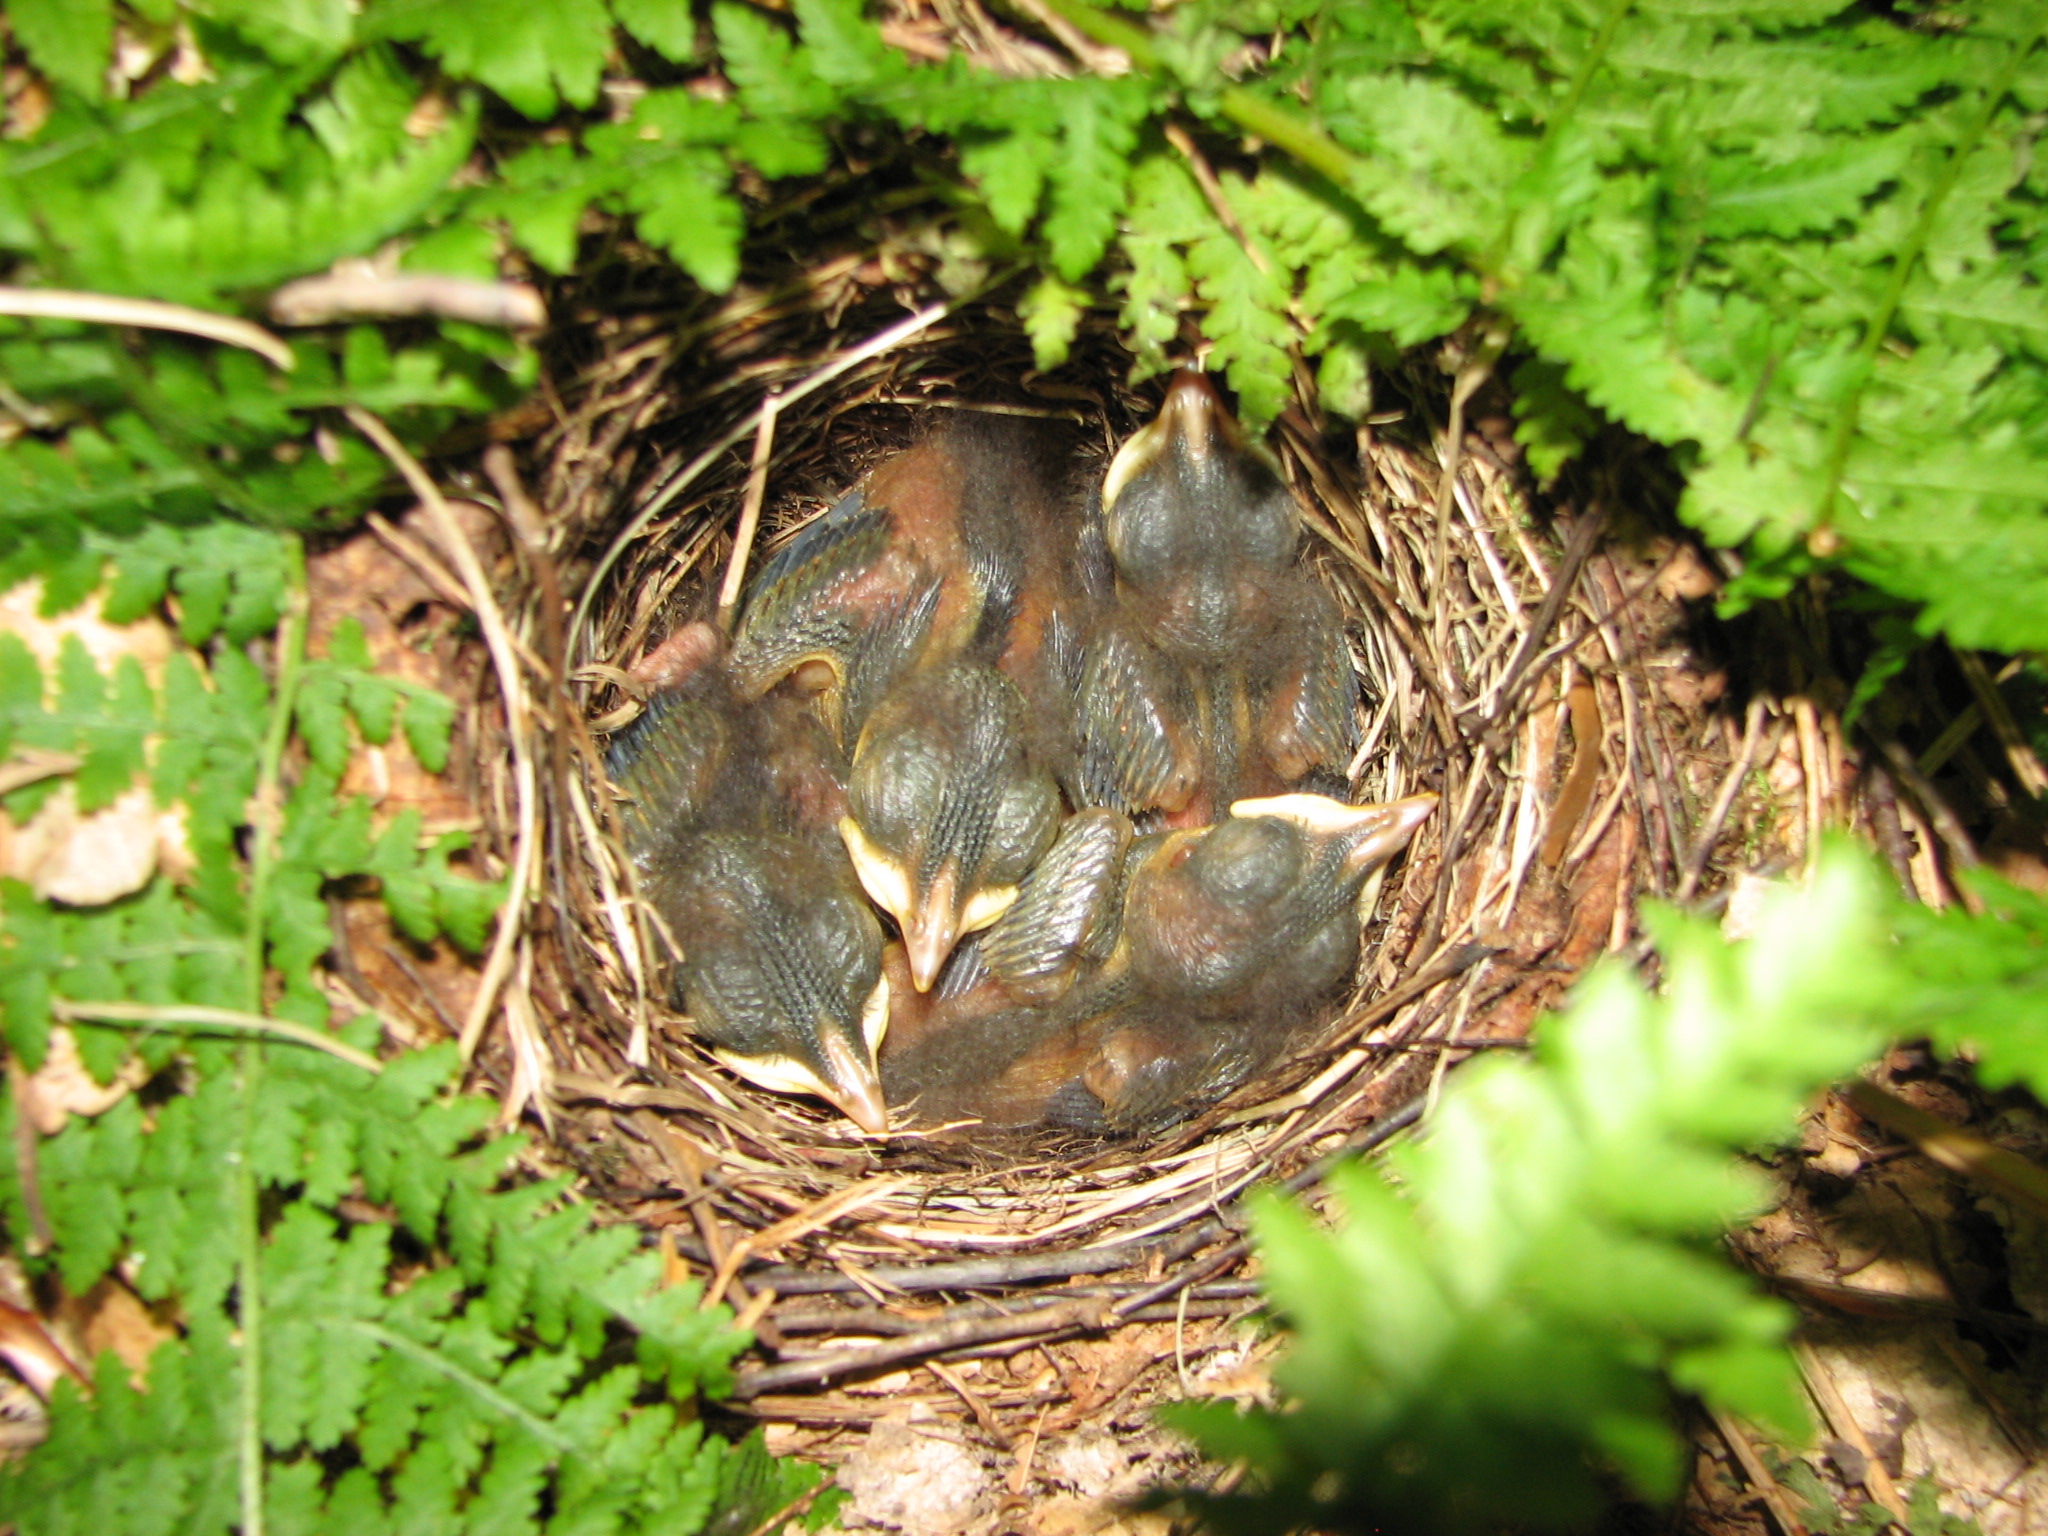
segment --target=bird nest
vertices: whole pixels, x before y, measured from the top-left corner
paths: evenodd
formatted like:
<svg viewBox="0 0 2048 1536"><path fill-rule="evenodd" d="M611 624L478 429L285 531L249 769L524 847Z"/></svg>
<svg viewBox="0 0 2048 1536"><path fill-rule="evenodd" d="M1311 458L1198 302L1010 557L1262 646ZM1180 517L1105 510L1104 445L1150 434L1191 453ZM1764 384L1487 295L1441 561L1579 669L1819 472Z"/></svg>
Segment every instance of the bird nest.
<svg viewBox="0 0 2048 1536"><path fill-rule="evenodd" d="M602 1199L755 1328L759 1344L740 1364L736 1409L782 1424L795 1443L907 1411L936 1414L985 1455L1012 1456L1011 1494L1045 1480L1050 1436L1116 1418L1153 1393L1210 1389L1245 1360L1240 1322L1256 1304L1239 1201L1258 1184L1311 1192L1333 1159L1377 1145L1421 1117L1451 1064L1480 1051L1520 1048L1534 1019L1600 951L1623 944L1636 892L1694 888L1739 789L1748 744L1708 712L1713 686L1678 648L1688 548L1655 536L1600 485L1538 495L1479 362L1456 352L1382 381L1379 409L1355 425L1297 399L1268 438L1303 511L1310 566L1340 602L1366 689L1354 799L1436 792L1440 808L1361 904L1364 939L1355 989L1325 1030L1192 1120L1147 1138L1101 1141L1050 1129L998 1147L917 1135L871 1138L813 1102L763 1092L721 1068L692 1036L655 969L601 772L604 741L640 709L627 672L679 622L704 615L742 547L757 556L948 411L1024 413L1077 424L1096 464L1157 411L1164 380L1135 385L1108 316L1087 319L1068 363L1041 375L1000 278L967 300L944 296L941 264L856 254L710 302L648 289L647 267L615 248L549 360L555 387L534 470L539 504L506 605L511 632L567 681L562 717L530 699L533 796L487 795L485 847L531 847L542 896L506 969L517 997L481 1059L546 1113L557 1151Z"/></svg>

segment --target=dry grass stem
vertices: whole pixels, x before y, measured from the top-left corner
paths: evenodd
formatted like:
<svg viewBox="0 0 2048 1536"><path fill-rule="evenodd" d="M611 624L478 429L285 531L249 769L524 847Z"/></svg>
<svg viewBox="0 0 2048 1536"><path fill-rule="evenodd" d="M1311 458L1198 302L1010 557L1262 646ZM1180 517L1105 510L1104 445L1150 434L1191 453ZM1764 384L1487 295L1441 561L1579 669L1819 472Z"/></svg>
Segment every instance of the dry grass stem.
<svg viewBox="0 0 2048 1536"><path fill-rule="evenodd" d="M294 370L296 361L290 347L274 334L239 318L157 301L86 292L36 288L0 287L0 314L29 318L53 319L171 331L217 341L256 353L284 372Z"/></svg>
<svg viewBox="0 0 2048 1536"><path fill-rule="evenodd" d="M718 598L717 614L720 627L730 634L735 619L766 491L781 397L771 390L762 403L745 493L733 541L732 552Z"/></svg>
<svg viewBox="0 0 2048 1536"><path fill-rule="evenodd" d="M459 1044L465 1059L473 1054L513 963L538 853L536 787L524 677L515 643L486 573L442 493L416 460L376 417L357 406L348 406L345 415L393 463L426 510L433 529L462 581L468 604L476 614L495 669L506 713L506 728L514 758L516 805L515 851L507 895L499 911L494 935L477 992L463 1023Z"/></svg>

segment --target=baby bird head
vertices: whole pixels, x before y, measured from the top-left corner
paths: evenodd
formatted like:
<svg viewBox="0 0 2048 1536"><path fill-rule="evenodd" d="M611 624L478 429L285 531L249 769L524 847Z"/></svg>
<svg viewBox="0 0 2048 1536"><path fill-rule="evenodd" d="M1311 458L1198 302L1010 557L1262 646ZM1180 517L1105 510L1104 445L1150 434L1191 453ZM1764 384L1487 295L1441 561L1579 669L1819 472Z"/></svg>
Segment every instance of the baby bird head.
<svg viewBox="0 0 2048 1536"><path fill-rule="evenodd" d="M961 661L921 669L894 688L867 720L854 750L846 816L839 827L856 872L871 897L898 920L916 989L930 990L948 954L963 935L987 927L1015 901L1020 881L1054 838L1061 805L1055 781L1027 750L1025 704L1015 685L989 666Z"/></svg>
<svg viewBox="0 0 2048 1536"><path fill-rule="evenodd" d="M1230 818L1210 827L1167 834L1136 864L1126 898L1125 925L1133 970L1156 994L1192 1000L1230 998L1268 977L1311 991L1335 983L1355 953L1358 931L1353 906L1367 876L1401 849L1437 802L1434 795L1419 795L1388 805L1353 806L1323 796L1296 794L1234 803Z"/></svg>
<svg viewBox="0 0 2048 1536"><path fill-rule="evenodd" d="M855 890L835 846L763 832L719 832L698 839L691 851L686 879L676 882L685 903L677 986L696 1026L720 1059L742 1076L771 1090L820 1096L835 1105L865 1131L884 1135L889 1127L875 1057L887 1026L889 990L881 965L882 937L879 924Z"/></svg>
<svg viewBox="0 0 2048 1536"><path fill-rule="evenodd" d="M1269 622L1270 588L1293 564L1300 540L1299 512L1271 464L1252 448L1208 381L1196 372L1178 374L1158 417L1123 443L1106 473L1102 491L1103 533L1121 594L1137 608L1162 647L1193 660L1223 660L1252 631Z"/></svg>

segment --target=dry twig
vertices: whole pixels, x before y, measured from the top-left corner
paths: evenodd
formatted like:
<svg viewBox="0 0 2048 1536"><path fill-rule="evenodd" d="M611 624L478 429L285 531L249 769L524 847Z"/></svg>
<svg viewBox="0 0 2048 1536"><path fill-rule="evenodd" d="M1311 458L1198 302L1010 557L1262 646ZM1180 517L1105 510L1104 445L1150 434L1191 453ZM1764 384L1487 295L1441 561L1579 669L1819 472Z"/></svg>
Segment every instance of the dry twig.
<svg viewBox="0 0 2048 1536"><path fill-rule="evenodd" d="M515 850L507 896L499 912L492 943L477 993L464 1023L459 1045L466 1060L472 1055L513 963L537 853L537 792L524 683L515 643L485 572L437 485L383 423L359 406L346 407L347 418L392 462L426 510L444 552L459 574L493 660L506 712L506 727L514 758L516 809Z"/></svg>
<svg viewBox="0 0 2048 1536"><path fill-rule="evenodd" d="M0 287L0 314L162 330L192 335L253 351L283 371L293 370L296 360L288 345L275 335L247 321L210 312L156 301L78 291Z"/></svg>

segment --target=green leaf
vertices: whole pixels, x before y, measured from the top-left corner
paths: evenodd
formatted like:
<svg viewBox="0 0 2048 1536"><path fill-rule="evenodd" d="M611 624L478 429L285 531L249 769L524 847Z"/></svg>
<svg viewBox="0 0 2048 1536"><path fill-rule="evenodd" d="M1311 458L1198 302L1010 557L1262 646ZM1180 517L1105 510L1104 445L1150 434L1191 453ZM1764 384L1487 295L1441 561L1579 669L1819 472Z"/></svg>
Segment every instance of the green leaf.
<svg viewBox="0 0 2048 1536"><path fill-rule="evenodd" d="M1808 157L1764 165L1748 157L1729 156L1712 162L1703 227L1714 235L1758 233L1789 237L1825 230L1852 221L1874 189L1898 176L1911 149L1896 136L1876 136L1861 144L1846 145L1833 137L1810 145Z"/></svg>
<svg viewBox="0 0 2048 1536"><path fill-rule="evenodd" d="M1912 982L1901 1011L1934 1038L1944 1053L1966 1053L1976 1060L1979 1074L1988 1087L2027 1086L2032 1092L2048 1087L2048 1032L2041 1027L2048 1001L2048 900L1981 870L1971 872L1967 883L1986 905L1983 916L1973 917L1959 907L1941 913L1907 906L1896 917L1896 933L1914 960Z"/></svg>
<svg viewBox="0 0 2048 1536"><path fill-rule="evenodd" d="M376 19L387 35L417 42L453 75L489 86L529 119L552 116L559 101L586 108L594 102L610 37L610 19L602 0L450 0L412 0L403 7L380 7Z"/></svg>
<svg viewBox="0 0 2048 1536"><path fill-rule="evenodd" d="M110 65L113 36L113 8L111 0L13 0L8 9L8 20L14 35L36 66L58 83L83 96L98 98L103 94L104 77Z"/></svg>
<svg viewBox="0 0 2048 1536"><path fill-rule="evenodd" d="M791 130L813 134L819 121L829 116L839 104L838 92L812 69L813 56L808 49L800 55L791 39L776 21L749 6L721 2L712 7L712 24L726 74L738 90L749 113L787 125Z"/></svg>
<svg viewBox="0 0 2048 1536"><path fill-rule="evenodd" d="M1189 243L1187 262L1199 295L1210 307L1204 326L1239 398L1243 418L1256 431L1277 416L1288 400L1292 376L1290 349L1297 337L1287 313L1287 292L1275 274L1256 265L1237 239L1218 226Z"/></svg>
<svg viewBox="0 0 2048 1536"><path fill-rule="evenodd" d="M224 290L270 286L348 255L364 254L413 223L437 197L470 150L475 121L473 104L464 103L442 130L424 139L398 138L396 152L374 163L338 164L304 131L275 124L280 164L269 165L230 143L200 149L171 135L149 151L117 157L62 157L33 161L0 181L37 210L31 245L62 248L68 277L82 286L208 305ZM138 136L167 109L152 101L120 109ZM241 112L222 119L223 133L248 127ZM407 112L387 99L381 107L402 123Z"/></svg>
<svg viewBox="0 0 2048 1536"><path fill-rule="evenodd" d="M344 52L352 39L357 8L346 0L214 0L210 13L281 64L295 65L327 61Z"/></svg>
<svg viewBox="0 0 2048 1536"><path fill-rule="evenodd" d="M313 763L327 773L338 776L347 765L349 746L345 712L346 683L338 674L315 674L302 681L295 704L295 725L306 742Z"/></svg>
<svg viewBox="0 0 2048 1536"><path fill-rule="evenodd" d="M608 168L581 158L569 146L549 144L530 149L506 164L500 186L477 199L473 209L479 216L504 218L515 241L549 272L566 272L575 264L577 224L590 201L612 190L613 177Z"/></svg>
<svg viewBox="0 0 2048 1536"><path fill-rule="evenodd" d="M1352 1164L1330 1178L1343 1217L1333 1229L1277 1197L1255 1207L1255 1228L1271 1299L1293 1336L1276 1376L1295 1401L1289 1411L1228 1420L1212 1412L1175 1417L1213 1454L1248 1457L1263 1486L1231 1497L1223 1522L1344 1529L1484 1530L1503 1520L1551 1529L1584 1520L1609 1497L1593 1467L1604 1463L1648 1497L1667 1497L1677 1484L1682 1449L1666 1408L1669 1384L1761 1421L1801 1428L1797 1376L1781 1343L1792 1314L1701 1253L1701 1243L1742 1213L1743 1185L1726 1174L1733 1152L1793 1135L1806 1097L1869 1053L1912 959L1895 969L1873 942L1883 901L1866 855L1831 845L1809 889L1779 894L1750 942L1730 950L1708 922L1665 911L1646 915L1664 957L1668 996L1653 999L1621 968L1602 969L1580 985L1564 1015L1540 1025L1538 1058L1468 1066L1447 1089L1427 1136L1392 1153L1386 1171Z"/></svg>
<svg viewBox="0 0 2048 1536"><path fill-rule="evenodd" d="M729 193L730 171L720 157L709 151L675 155L651 175L628 186L622 195L626 204L637 216L641 235L663 248L704 288L716 294L729 290L737 277L744 220L736 199Z"/></svg>
<svg viewBox="0 0 2048 1536"><path fill-rule="evenodd" d="M1520 169L1521 157L1489 114L1446 82L1410 76L1390 81L1359 76L1348 82L1351 106L1377 154L1354 188L1364 205L1417 254L1428 255L1454 246L1477 250L1504 225L1504 190Z"/></svg>
<svg viewBox="0 0 2048 1536"><path fill-rule="evenodd" d="M1051 133L1020 126L1003 133L970 139L961 146L961 169L976 183L998 227L1012 234L1021 234L1038 210L1049 169L1057 151Z"/></svg>
<svg viewBox="0 0 2048 1536"><path fill-rule="evenodd" d="M1565 383L1563 369L1535 357L1523 361L1514 372L1516 436L1541 483L1551 483L1565 464L1578 455L1599 425L1599 419Z"/></svg>
<svg viewBox="0 0 2048 1536"><path fill-rule="evenodd" d="M859 0L794 0L793 6L809 67L821 81L843 88L870 87L897 79L903 74L897 56L887 49L866 17Z"/></svg>
<svg viewBox="0 0 2048 1536"><path fill-rule="evenodd" d="M1136 120L1144 99L1126 85L1100 80L1083 80L1067 93L1058 152L1047 169L1051 189L1044 231L1053 270L1070 284L1084 277L1100 260L1122 210L1131 154L1136 142Z"/></svg>
<svg viewBox="0 0 2048 1536"><path fill-rule="evenodd" d="M1425 265L1403 261L1371 274L1364 282L1330 302L1327 313L1331 318L1348 320L1368 331L1384 333L1401 346L1411 346L1454 331L1470 315L1476 296L1475 286L1454 268L1437 264Z"/></svg>
<svg viewBox="0 0 2048 1536"><path fill-rule="evenodd" d="M1124 236L1123 247L1132 269L1124 280L1123 325L1138 362L1134 371L1140 378L1163 370L1170 363L1165 349L1178 337L1181 309L1192 289L1183 250L1184 242L1206 227L1206 211L1191 176L1177 158L1156 154L1142 157L1133 172L1131 187L1131 230Z"/></svg>
<svg viewBox="0 0 2048 1536"><path fill-rule="evenodd" d="M415 756L428 772L439 773L446 769L454 715L454 704L443 695L423 692L409 695L403 717L404 735Z"/></svg>
<svg viewBox="0 0 2048 1536"><path fill-rule="evenodd" d="M697 54L697 23L691 5L685 0L610 0L612 12L623 27L636 38L673 63L693 62Z"/></svg>
<svg viewBox="0 0 2048 1536"><path fill-rule="evenodd" d="M1019 306L1019 316L1032 343L1035 366L1042 372L1057 368L1066 360L1081 319L1088 305L1088 294L1047 274L1028 291Z"/></svg>
<svg viewBox="0 0 2048 1536"><path fill-rule="evenodd" d="M308 105L302 116L337 165L371 167L400 155L408 143L406 121L417 97L417 86L387 46L380 45L356 55L337 72L325 96ZM340 19L346 24L349 18L345 9Z"/></svg>
<svg viewBox="0 0 2048 1536"><path fill-rule="evenodd" d="M366 742L376 746L389 742L395 722L400 693L395 686L382 679L373 677L359 677L350 679L348 686L349 708Z"/></svg>

